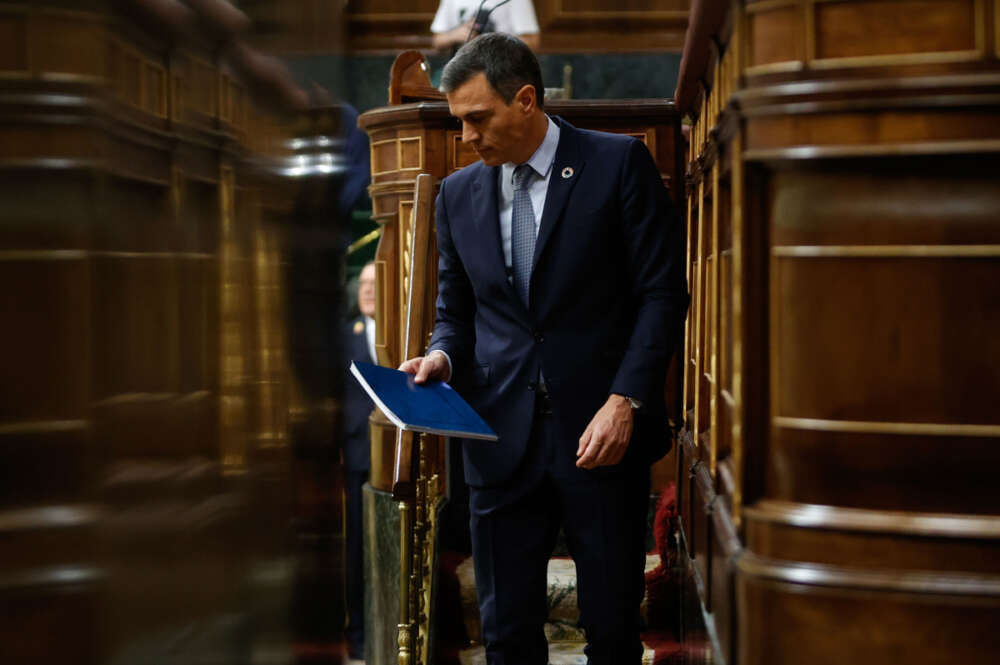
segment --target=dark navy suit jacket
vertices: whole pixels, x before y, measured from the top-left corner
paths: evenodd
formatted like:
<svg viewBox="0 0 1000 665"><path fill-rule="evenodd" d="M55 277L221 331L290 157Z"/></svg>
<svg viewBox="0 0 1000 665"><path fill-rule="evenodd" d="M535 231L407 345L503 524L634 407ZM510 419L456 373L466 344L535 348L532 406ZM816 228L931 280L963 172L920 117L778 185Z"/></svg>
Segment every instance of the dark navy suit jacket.
<svg viewBox="0 0 1000 665"><path fill-rule="evenodd" d="M575 449L588 423L612 392L635 397L644 403L623 465L636 460L653 461L669 450L663 393L668 359L679 337L688 302L684 260L684 230L647 148L635 138L578 129L556 117L561 132L536 243L528 308L522 303L506 275L498 221L497 185L499 168L477 162L445 178L436 201L439 288L435 328L428 351L440 349L449 354L453 365L452 383L500 436L498 444L467 440L464 445L466 481L476 487L517 484L514 473L528 445L539 369L549 390L559 439ZM615 472L616 466L592 471L570 470L582 474Z"/></svg>
<svg viewBox="0 0 1000 665"><path fill-rule="evenodd" d="M370 449L368 419L374 407L373 402L352 375L345 378L344 415L344 448L343 453L345 469L349 471L368 471L370 464ZM344 331L344 345L348 361L374 363L367 345L365 317L355 318Z"/></svg>

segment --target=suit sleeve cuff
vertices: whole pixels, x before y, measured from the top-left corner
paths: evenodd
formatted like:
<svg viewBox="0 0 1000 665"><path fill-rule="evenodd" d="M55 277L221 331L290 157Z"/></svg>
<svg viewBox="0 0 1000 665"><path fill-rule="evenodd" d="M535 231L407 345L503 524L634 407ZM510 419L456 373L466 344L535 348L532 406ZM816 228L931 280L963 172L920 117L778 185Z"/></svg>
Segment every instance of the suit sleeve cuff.
<svg viewBox="0 0 1000 665"><path fill-rule="evenodd" d="M448 375L445 379L445 382L450 381L453 374L453 367L451 359L449 355L444 351L440 349L434 349L428 353L428 356L432 354L437 353L441 354L445 359L447 363L448 367Z"/></svg>
<svg viewBox="0 0 1000 665"><path fill-rule="evenodd" d="M627 395L623 393L613 392L612 394L618 395L624 398L629 402L633 409L641 409L643 406L643 401L637 398Z"/></svg>

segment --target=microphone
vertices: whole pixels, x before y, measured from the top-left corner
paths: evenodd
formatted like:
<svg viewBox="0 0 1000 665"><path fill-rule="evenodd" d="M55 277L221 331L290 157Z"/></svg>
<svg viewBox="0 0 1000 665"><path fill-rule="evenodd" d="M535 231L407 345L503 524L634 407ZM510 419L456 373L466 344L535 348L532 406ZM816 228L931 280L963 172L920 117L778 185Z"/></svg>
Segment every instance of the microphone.
<svg viewBox="0 0 1000 665"><path fill-rule="evenodd" d="M467 42L472 38L473 34L483 34L492 30L488 28L489 17L495 10L511 1L512 0L503 0L489 9L484 9L486 0L482 0L480 3L468 35L465 42Z"/></svg>

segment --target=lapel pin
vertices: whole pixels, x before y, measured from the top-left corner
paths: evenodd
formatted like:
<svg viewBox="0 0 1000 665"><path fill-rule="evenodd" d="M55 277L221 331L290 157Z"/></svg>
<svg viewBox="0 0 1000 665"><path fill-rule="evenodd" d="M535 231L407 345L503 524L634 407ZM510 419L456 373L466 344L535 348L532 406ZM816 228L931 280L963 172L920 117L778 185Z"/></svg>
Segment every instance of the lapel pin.
<svg viewBox="0 0 1000 665"><path fill-rule="evenodd" d="M573 167L565 167L561 173L562 178L567 179L573 176L574 172Z"/></svg>
<svg viewBox="0 0 1000 665"><path fill-rule="evenodd" d="M364 324L360 320L355 322L353 331L356 335L364 332Z"/></svg>

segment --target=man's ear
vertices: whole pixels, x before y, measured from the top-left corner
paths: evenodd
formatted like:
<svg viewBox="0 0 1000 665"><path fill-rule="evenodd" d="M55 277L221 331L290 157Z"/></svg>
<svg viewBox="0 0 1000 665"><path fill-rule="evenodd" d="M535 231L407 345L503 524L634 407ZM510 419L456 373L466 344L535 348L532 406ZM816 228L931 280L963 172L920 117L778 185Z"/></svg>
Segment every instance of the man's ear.
<svg viewBox="0 0 1000 665"><path fill-rule="evenodd" d="M534 86L530 84L526 84L519 89L515 95L515 102L518 103L522 110L526 112L534 110L537 106L536 92Z"/></svg>

